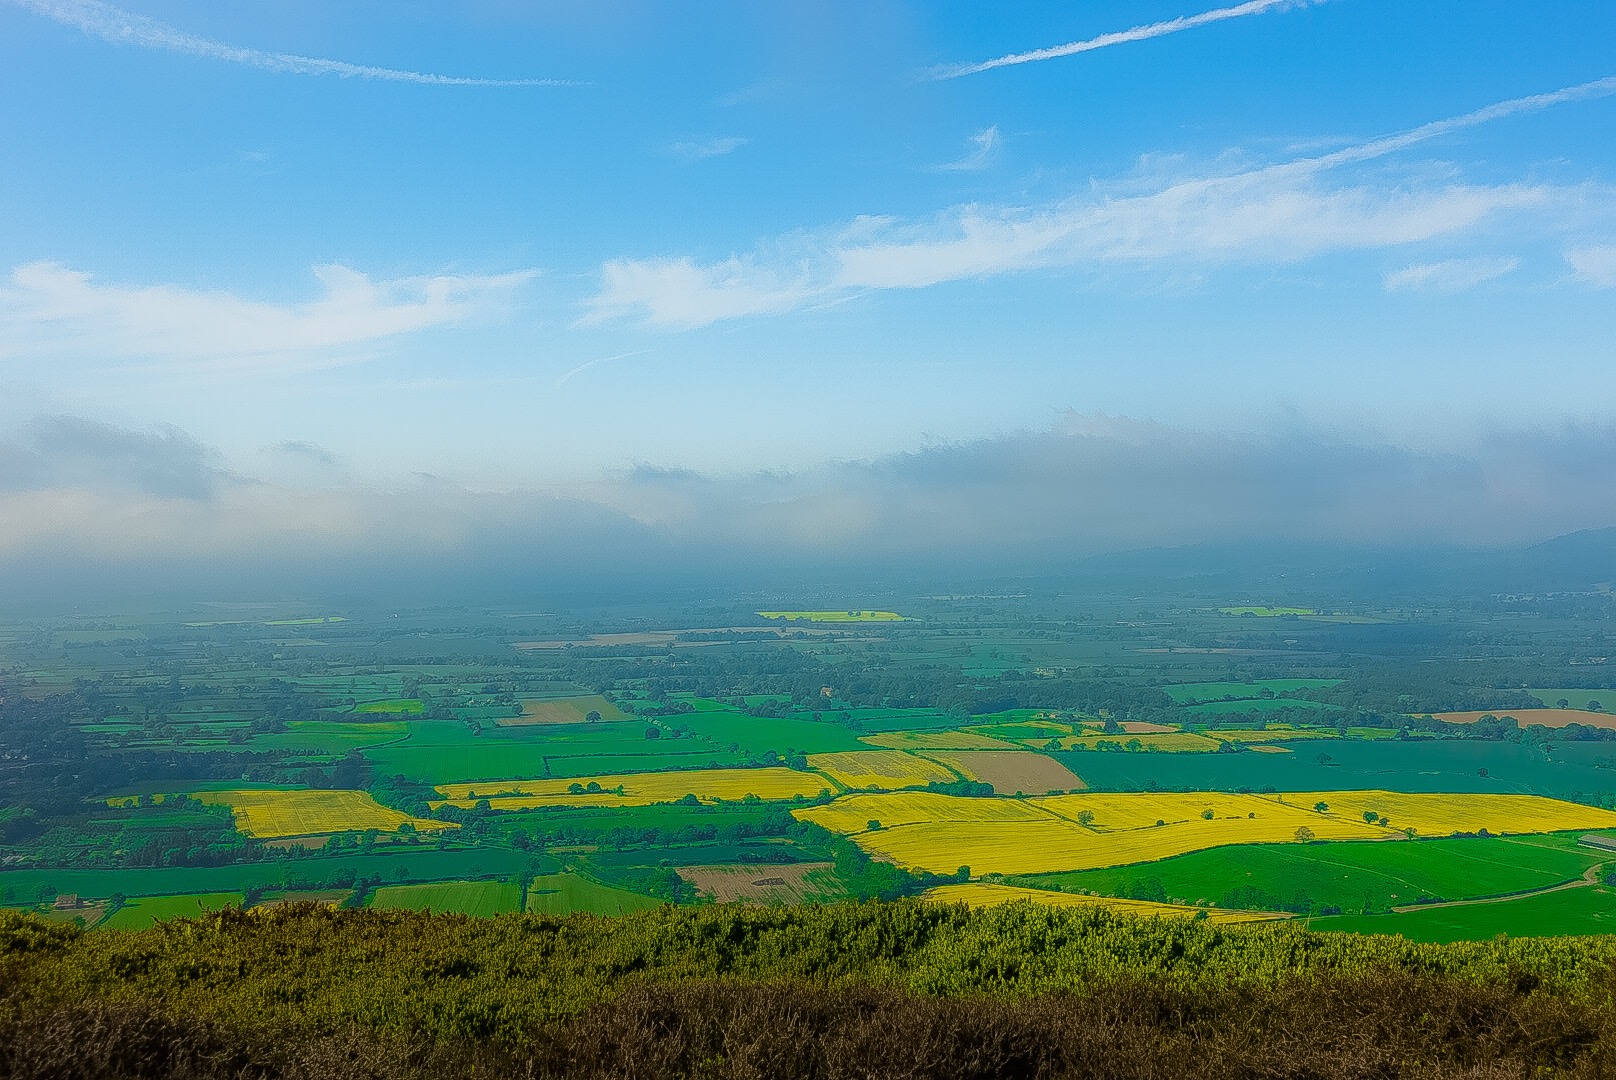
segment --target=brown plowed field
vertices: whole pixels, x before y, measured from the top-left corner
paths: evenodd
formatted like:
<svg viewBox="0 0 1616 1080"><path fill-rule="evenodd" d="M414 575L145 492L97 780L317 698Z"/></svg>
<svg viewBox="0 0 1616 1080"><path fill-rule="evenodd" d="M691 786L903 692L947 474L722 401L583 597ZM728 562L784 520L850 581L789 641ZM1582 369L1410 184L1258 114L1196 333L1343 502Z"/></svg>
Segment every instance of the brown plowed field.
<svg viewBox="0 0 1616 1080"><path fill-rule="evenodd" d="M1531 709L1493 710L1489 712L1457 712L1433 714L1435 718L1446 722L1463 724L1476 723L1483 715L1493 715L1501 718L1514 717L1522 728L1539 725L1549 728L1562 728L1575 724L1604 729L1616 730L1616 714L1573 709L1546 709Z"/></svg>

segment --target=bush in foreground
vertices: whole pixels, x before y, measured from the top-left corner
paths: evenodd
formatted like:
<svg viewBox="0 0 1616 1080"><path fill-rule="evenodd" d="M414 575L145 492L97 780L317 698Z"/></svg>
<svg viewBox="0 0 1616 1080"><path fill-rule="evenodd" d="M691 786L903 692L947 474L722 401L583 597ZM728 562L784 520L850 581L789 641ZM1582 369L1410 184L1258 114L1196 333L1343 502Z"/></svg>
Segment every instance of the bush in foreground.
<svg viewBox="0 0 1616 1080"><path fill-rule="evenodd" d="M901 902L797 909L665 909L622 918L515 916L487 919L303 908L256 915L232 912L133 933L82 933L19 916L0 916L0 1075L20 1078L607 1077L647 1078L1058 1077L1132 1078L1601 1076L1616 1069L1615 938L1543 939L1440 946L1309 932L1297 925L1239 928L1020 906L983 912Z"/></svg>

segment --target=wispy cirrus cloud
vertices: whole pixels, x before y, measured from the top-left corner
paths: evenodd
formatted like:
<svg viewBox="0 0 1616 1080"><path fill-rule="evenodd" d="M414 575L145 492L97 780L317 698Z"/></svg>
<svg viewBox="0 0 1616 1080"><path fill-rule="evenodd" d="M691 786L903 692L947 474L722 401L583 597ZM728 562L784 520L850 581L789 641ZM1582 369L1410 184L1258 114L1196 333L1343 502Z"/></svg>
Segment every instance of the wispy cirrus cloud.
<svg viewBox="0 0 1616 1080"><path fill-rule="evenodd" d="M1577 246L1565 252L1565 258L1579 280L1603 288L1616 288L1616 244Z"/></svg>
<svg viewBox="0 0 1616 1080"><path fill-rule="evenodd" d="M288 74L319 75L442 86L514 88L575 85L566 81L551 79L494 79L461 77L356 64L337 60L266 51L229 44L185 32L150 17L128 12L99 0L9 0L16 5L114 44L150 48Z"/></svg>
<svg viewBox="0 0 1616 1080"><path fill-rule="evenodd" d="M93 356L98 358L151 360L183 366L307 366L339 361L353 348L432 328L456 325L494 309L536 272L522 271L497 275L446 275L377 281L339 264L313 268L323 294L307 303L281 304L244 298L226 291L202 291L169 284L135 286L99 283L88 274L49 261L18 266L0 286L0 357Z"/></svg>
<svg viewBox="0 0 1616 1080"><path fill-rule="evenodd" d="M1006 55L986 61L940 66L929 74L938 80L958 78L1000 68L1061 58L1151 39L1181 32L1217 22L1281 10L1310 6L1325 0L1250 0L1241 4L1136 27L1062 45Z"/></svg>
<svg viewBox="0 0 1616 1080"><path fill-rule="evenodd" d="M1447 294L1461 292L1514 271L1519 265L1519 260L1514 258L1483 258L1453 259L1413 265L1383 275L1383 285L1389 291L1430 291Z"/></svg>
<svg viewBox="0 0 1616 1080"><path fill-rule="evenodd" d="M1198 262L1286 263L1335 252L1374 250L1454 237L1500 215L1584 213L1590 204L1616 204L1616 197L1599 189L1534 182L1473 184L1446 177L1389 183L1381 176L1342 178L1347 167L1375 161L1454 132L1509 117L1616 93L1616 76L1548 93L1515 99L1331 152L1225 175L1194 176L1141 192L1136 185L1112 185L1038 207L965 204L921 222L871 216L835 228L800 234L705 266L688 257L613 260L604 265L600 290L587 304L586 324L638 317L650 328L689 329L747 315L775 314L876 289L911 289L1055 266L1090 267Z"/></svg>
<svg viewBox="0 0 1616 1080"><path fill-rule="evenodd" d="M971 136L967 141L969 152L960 159L933 167L935 171L960 171L969 172L985 170L993 163L1002 141L997 125L993 125Z"/></svg>
<svg viewBox="0 0 1616 1080"><path fill-rule="evenodd" d="M727 155L746 145L749 140L743 137L727 136L701 141L679 141L671 145L669 149L677 157L687 161L699 161Z"/></svg>

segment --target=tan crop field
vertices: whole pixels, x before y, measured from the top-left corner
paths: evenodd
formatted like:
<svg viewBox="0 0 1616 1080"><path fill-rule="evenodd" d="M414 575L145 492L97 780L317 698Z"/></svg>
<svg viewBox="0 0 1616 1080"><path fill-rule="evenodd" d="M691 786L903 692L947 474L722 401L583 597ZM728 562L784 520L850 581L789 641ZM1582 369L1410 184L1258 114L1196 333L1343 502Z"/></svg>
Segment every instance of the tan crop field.
<svg viewBox="0 0 1616 1080"><path fill-rule="evenodd" d="M860 741L876 747L900 750L1015 750L1022 749L1015 743L965 731L944 730L940 731L898 731L860 737Z"/></svg>
<svg viewBox="0 0 1616 1080"><path fill-rule="evenodd" d="M505 780L442 784L437 788L446 798L435 804L468 808L485 798L493 808L511 810L555 806L633 806L676 801L690 793L704 802L743 800L749 794L765 800L789 800L797 796L811 798L831 790L831 783L821 776L780 767L748 769L716 769L610 775L572 779ZM599 791L569 792L571 786L587 789L591 783L599 786Z"/></svg>
<svg viewBox="0 0 1616 1080"><path fill-rule="evenodd" d="M961 798L930 793L848 796L825 806L796 809L793 815L848 835L872 854L906 866L944 874L968 865L974 873L1028 873L1097 868L1154 861L1209 848L1243 844L1295 843L1300 839L1401 841L1406 827L1423 836L1447 836L1455 832L1530 833L1616 827L1616 813L1534 796L1498 795L1406 795L1373 791L1290 794L1269 796L1211 793L1086 793L1023 799ZM1387 815L1389 825L1366 822L1364 812Z"/></svg>
<svg viewBox="0 0 1616 1080"><path fill-rule="evenodd" d="M459 827L451 823L415 817L381 806L367 792L343 790L236 790L195 792L191 797L208 804L229 806L234 816L237 829L244 834L261 838L270 838L369 830L396 832L401 825L409 824L419 832L450 830Z"/></svg>
<svg viewBox="0 0 1616 1080"><path fill-rule="evenodd" d="M1211 922L1223 924L1251 923L1291 917L1287 914L1230 910L1077 894L1015 887L1000 884L971 882L934 887L921 896L924 901L939 903L963 903L975 909L1017 902L1029 902L1054 907L1098 907L1144 917L1150 916L1192 918L1204 915Z"/></svg>
<svg viewBox="0 0 1616 1080"><path fill-rule="evenodd" d="M599 713L600 722L615 722L633 720L630 716L599 694L548 700L532 700L523 702L522 716L500 718L495 723L500 726L552 725L586 723L591 712Z"/></svg>
<svg viewBox="0 0 1616 1080"><path fill-rule="evenodd" d="M809 766L824 773L849 790L895 790L907 787L922 787L931 782L949 782L957 779L956 775L943 765L917 755L895 750L869 750L807 755Z"/></svg>
<svg viewBox="0 0 1616 1080"><path fill-rule="evenodd" d="M929 751L926 756L973 780L991 785L997 794L1042 794L1053 791L1069 791L1086 787L1085 782L1058 761L1045 755L1029 751Z"/></svg>
<svg viewBox="0 0 1616 1080"><path fill-rule="evenodd" d="M775 904L793 904L831 902L845 897L846 890L835 876L833 862L778 864L732 864L680 867L676 872L704 895L719 903L740 902Z"/></svg>
<svg viewBox="0 0 1616 1080"><path fill-rule="evenodd" d="M1616 714L1599 711L1572 709L1544 708L1531 709L1495 710L1491 712L1457 712L1433 714L1436 719L1449 723L1464 724L1473 724L1488 714L1501 718L1513 717L1523 729L1537 724L1552 729L1563 728L1575 724L1616 731Z"/></svg>

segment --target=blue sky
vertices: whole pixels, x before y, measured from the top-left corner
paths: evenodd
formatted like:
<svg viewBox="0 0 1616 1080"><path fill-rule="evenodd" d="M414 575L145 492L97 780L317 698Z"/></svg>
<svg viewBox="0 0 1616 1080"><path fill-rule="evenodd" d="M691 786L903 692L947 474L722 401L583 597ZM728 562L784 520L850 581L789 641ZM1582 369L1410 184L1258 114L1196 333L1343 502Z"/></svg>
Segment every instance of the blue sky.
<svg viewBox="0 0 1616 1080"><path fill-rule="evenodd" d="M1616 396L1616 7L1590 0L1534 5L1477 0L1200 3L1184 0L998 5L880 0L673 5L650 0L214 3L0 0L0 446L33 471L10 487L60 502L118 465L43 466L65 443L37 418L71 416L151 447L189 446L212 475L272 488L321 527L356 536L366 499L432 478L459 491L579 499L655 529L705 511L688 486L724 484L725 507L790 506L805 537L896 526L865 508L906 499L870 477L945 457L971 487L957 454L1074 437L1172 442L1183 478L1208 438L1294 459L1296 441L1471 465L1490 508L1537 515L1507 536L1601 523L1585 486L1542 494L1590 444L1603 461ZM1500 439L1538 439L1546 477L1478 463ZM1066 463L1043 481L1062 499L1082 501L1090 467ZM1138 528L1083 536L1100 546L1165 538L1140 511ZM1327 534L1355 503L1343 494L1316 527ZM1041 539L1084 531L1062 518ZM140 498L180 497L136 482ZM1077 41L1095 47L1029 57Z"/></svg>

